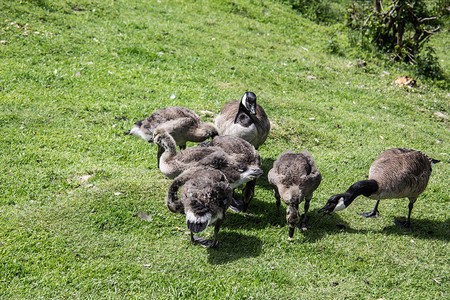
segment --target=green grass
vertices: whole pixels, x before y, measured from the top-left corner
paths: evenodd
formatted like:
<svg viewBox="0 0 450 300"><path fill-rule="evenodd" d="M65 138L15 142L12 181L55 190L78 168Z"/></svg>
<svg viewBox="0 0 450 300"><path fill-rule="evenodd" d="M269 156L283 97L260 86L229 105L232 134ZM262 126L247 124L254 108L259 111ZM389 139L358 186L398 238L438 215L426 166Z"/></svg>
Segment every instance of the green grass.
<svg viewBox="0 0 450 300"><path fill-rule="evenodd" d="M0 167L0 298L237 298L272 299L327 298L444 299L449 297L449 133L449 120L436 116L436 112L450 115L449 91L422 79L414 89L395 87L392 82L399 75L414 75L410 66L391 63L384 58L351 47L347 33L338 25L317 25L276 1L219 0L215 1L105 1L3 1L0 6L0 63ZM287 150L309 150L324 178L313 198L309 215L312 229L297 233L290 243L284 217L277 217L274 197L266 178L259 179L249 214L229 213L219 235L219 249L209 250L190 244L183 216L170 213L163 203L169 182L156 167L156 146L123 134L138 120L163 107L181 105L198 112L205 110L217 113L228 100L240 98L247 89L255 92L274 125L267 141L259 150L266 174L280 153ZM406 147L420 150L443 162L435 165L428 187L418 200L412 214L413 234L394 226L393 220L407 214L407 200L385 200L380 205L381 218L365 220L355 213L372 209L374 202L361 196L344 212L321 218L316 212L332 194L342 192L351 184L364 178L372 161L384 150L392 147ZM448 79L448 32L444 31L433 38L432 42ZM340 55L328 53L330 38L338 36ZM152 220L148 223L135 216L139 210L151 214ZM357 67L358 58L367 60L366 68Z"/></svg>

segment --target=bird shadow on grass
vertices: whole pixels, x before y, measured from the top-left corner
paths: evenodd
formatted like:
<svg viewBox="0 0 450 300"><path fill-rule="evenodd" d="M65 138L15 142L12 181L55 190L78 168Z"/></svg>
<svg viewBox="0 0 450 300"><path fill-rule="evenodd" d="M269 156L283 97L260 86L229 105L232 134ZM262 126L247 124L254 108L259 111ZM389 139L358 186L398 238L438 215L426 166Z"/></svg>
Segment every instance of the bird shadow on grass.
<svg viewBox="0 0 450 300"><path fill-rule="evenodd" d="M340 221L338 224L333 218L338 214L332 214L323 218L331 217L327 222L323 224L329 228L333 228L333 222L335 227L339 228L339 230L330 230L329 233L338 232L342 231L353 234L357 234L376 233L388 235L401 235L399 236L409 235L414 238L439 240L448 241L450 240L450 219L446 219L445 221L440 221L424 219L416 220L412 218L411 221L412 233L407 229L395 224L394 221L404 221L406 217L397 217L392 220L391 225L386 226L380 230L366 229L354 229L347 223ZM378 220L374 219L375 223Z"/></svg>
<svg viewBox="0 0 450 300"><path fill-rule="evenodd" d="M283 202L280 207L281 215L277 215L277 208L275 202L271 203L260 201L256 198L251 203L251 205L247 213L236 213L228 211L223 227L231 230L238 229L242 229L263 230L267 228L282 228L286 230L286 238L288 235L288 228L286 220L286 209L287 207ZM306 231L296 230L295 234L304 236L306 241L311 242L322 239L322 237L334 232L336 233L340 232L344 229L349 227L340 217L338 214L334 214L323 217L319 214L318 214L316 209L310 209L308 212L308 224L312 227ZM303 207L301 202L300 213L301 215L303 212Z"/></svg>
<svg viewBox="0 0 450 300"><path fill-rule="evenodd" d="M262 250L262 242L259 238L252 236L241 234L236 232L224 231L220 231L219 236L219 247L216 249L208 249L208 263L215 265L219 265L228 263L244 258L255 257L259 256Z"/></svg>
<svg viewBox="0 0 450 300"><path fill-rule="evenodd" d="M419 219L419 220L411 218L412 233L408 230L397 225L392 222L392 225L387 226L382 229L380 233L392 234L401 235L410 235L413 237L423 239L433 239L437 240L450 241L450 219L447 218L445 221L441 221L425 219ZM404 221L406 218L395 218L395 220L400 221Z"/></svg>

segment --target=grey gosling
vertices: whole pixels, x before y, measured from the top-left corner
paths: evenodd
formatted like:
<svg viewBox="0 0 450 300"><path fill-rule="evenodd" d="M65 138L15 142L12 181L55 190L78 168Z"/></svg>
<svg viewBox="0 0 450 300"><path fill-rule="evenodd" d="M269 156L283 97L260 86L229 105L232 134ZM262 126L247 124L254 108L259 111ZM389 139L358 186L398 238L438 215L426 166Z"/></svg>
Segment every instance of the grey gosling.
<svg viewBox="0 0 450 300"><path fill-rule="evenodd" d="M234 163L238 165L246 165L250 168L255 169L260 169L262 173L260 156L257 150L248 142L239 137L229 136L216 136L210 141L201 143L200 146L219 147L228 154L233 157ZM246 184L242 191L243 201L236 199L238 198L233 197L233 201L230 207L234 212L245 212L248 208L249 204L253 199L256 182L256 179L246 182Z"/></svg>
<svg viewBox="0 0 450 300"><path fill-rule="evenodd" d="M214 248L218 246L218 234L220 227L224 220L226 211L232 199L232 190L224 174L218 170L207 167L199 167L186 170L174 179L168 190L166 200L166 204L169 210L175 213L185 214L187 227L190 230L191 242L201 245L208 248ZM214 224L214 237L213 241L193 235L201 232ZM178 199L178 191L182 185L180 197Z"/></svg>
<svg viewBox="0 0 450 300"><path fill-rule="evenodd" d="M289 226L289 241L293 237L296 226L303 230L310 228L307 224L307 214L313 193L319 186L322 178L321 174L317 168L311 155L306 150L299 153L288 151L281 154L274 163L272 168L268 174L268 181L273 187L279 216L281 214L280 209L280 198L288 205L286 219ZM304 210L304 214L302 218L299 216L298 205L305 199Z"/></svg>
<svg viewBox="0 0 450 300"><path fill-rule="evenodd" d="M177 153L174 138L163 129L156 128L154 142L165 150L160 157L159 168L163 174L172 179L186 170L194 167L205 166L220 170L225 174L230 185L233 189L238 186L247 182L255 179L263 173L261 169L251 165L241 164L237 164L232 156L228 155L221 147L202 147L198 146L188 148Z"/></svg>
<svg viewBox="0 0 450 300"><path fill-rule="evenodd" d="M146 141L152 143L154 137L153 133L157 127L165 129L174 139L180 150L186 148L186 141L197 142L201 142L211 137L218 135L218 131L214 124L206 122L202 122L199 116L193 111L183 107L168 107L156 111L149 117L145 119L137 121L134 126L129 132L125 132L125 134L131 135L142 138ZM162 148L158 147L158 152L157 156L158 162L163 150Z"/></svg>
<svg viewBox="0 0 450 300"><path fill-rule="evenodd" d="M350 205L357 196L361 195L377 200L374 208L371 212L358 214L365 217L378 217L378 207L380 200L384 199L405 198L409 198L409 211L407 220L403 222L395 221L397 225L404 227L412 231L410 219L413 206L419 196L425 189L428 183L432 170L432 165L440 161L433 159L421 152L416 150L400 148L393 148L385 151L373 162L369 170L369 179L365 180L359 181L350 186L345 193L332 196L323 208L319 210L319 213L328 214L334 211L339 211L344 209Z"/></svg>
<svg viewBox="0 0 450 300"><path fill-rule="evenodd" d="M264 110L260 105L256 103L256 95L252 92L246 92L240 101L236 100L231 101L224 106L218 116L216 117L215 122L219 135L230 135L239 137L247 141L257 149L264 143L270 130L270 122Z"/></svg>

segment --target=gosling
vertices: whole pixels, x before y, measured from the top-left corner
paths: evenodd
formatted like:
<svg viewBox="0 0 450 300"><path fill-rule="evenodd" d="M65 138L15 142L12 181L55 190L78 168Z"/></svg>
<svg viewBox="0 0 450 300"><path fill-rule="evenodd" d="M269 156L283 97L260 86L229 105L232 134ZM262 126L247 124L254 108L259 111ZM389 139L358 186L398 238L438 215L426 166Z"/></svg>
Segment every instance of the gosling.
<svg viewBox="0 0 450 300"><path fill-rule="evenodd" d="M207 248L216 248L218 245L218 233L225 218L225 214L232 200L232 190L224 174L218 170L207 167L199 167L186 170L174 179L168 190L166 200L166 204L169 210L175 213L185 214L187 227L190 230L191 242L195 244L199 244ZM214 224L214 236L213 241L193 235L201 232ZM182 185L180 198L178 198L178 191Z"/></svg>
<svg viewBox="0 0 450 300"><path fill-rule="evenodd" d="M278 215L281 215L280 208L280 198L288 205L286 219L289 226L289 241L293 238L296 226L303 230L310 228L307 222L307 214L313 194L320 184L322 178L320 173L316 166L312 156L306 150L299 153L295 153L290 150L281 154L273 164L273 168L269 171L268 176L269 183L273 186L278 211ZM298 205L305 199L304 210L304 214L302 218L299 216Z"/></svg>

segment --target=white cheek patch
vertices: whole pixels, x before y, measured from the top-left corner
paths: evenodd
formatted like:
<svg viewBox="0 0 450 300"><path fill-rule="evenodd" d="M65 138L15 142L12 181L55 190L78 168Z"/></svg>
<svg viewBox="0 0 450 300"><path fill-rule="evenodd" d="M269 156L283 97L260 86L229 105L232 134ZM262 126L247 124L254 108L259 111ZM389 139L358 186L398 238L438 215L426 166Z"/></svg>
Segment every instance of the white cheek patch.
<svg viewBox="0 0 450 300"><path fill-rule="evenodd" d="M208 213L200 217L196 217L193 212L189 211L187 211L186 214L186 219L192 223L205 223L209 224L211 220L211 215L212 214Z"/></svg>
<svg viewBox="0 0 450 300"><path fill-rule="evenodd" d="M149 135L145 133L138 127L135 127L130 130L129 134L139 138L139 137L142 138L147 141L151 140L153 137L153 135Z"/></svg>
<svg viewBox="0 0 450 300"><path fill-rule="evenodd" d="M248 169L240 174L240 178L237 182L231 183L230 182L230 187L233 189L254 179L255 170L251 169Z"/></svg>
<svg viewBox="0 0 450 300"><path fill-rule="evenodd" d="M346 207L344 203L344 199L345 198L341 197L338 202L338 203L335 208L334 211L340 211L345 209Z"/></svg>
<svg viewBox="0 0 450 300"><path fill-rule="evenodd" d="M250 111L250 106L247 100L247 97L245 100L245 107L248 108L246 109Z"/></svg>
<svg viewBox="0 0 450 300"><path fill-rule="evenodd" d="M246 107L248 110L249 108L247 99L247 95L245 94L242 99L241 101L245 108Z"/></svg>

